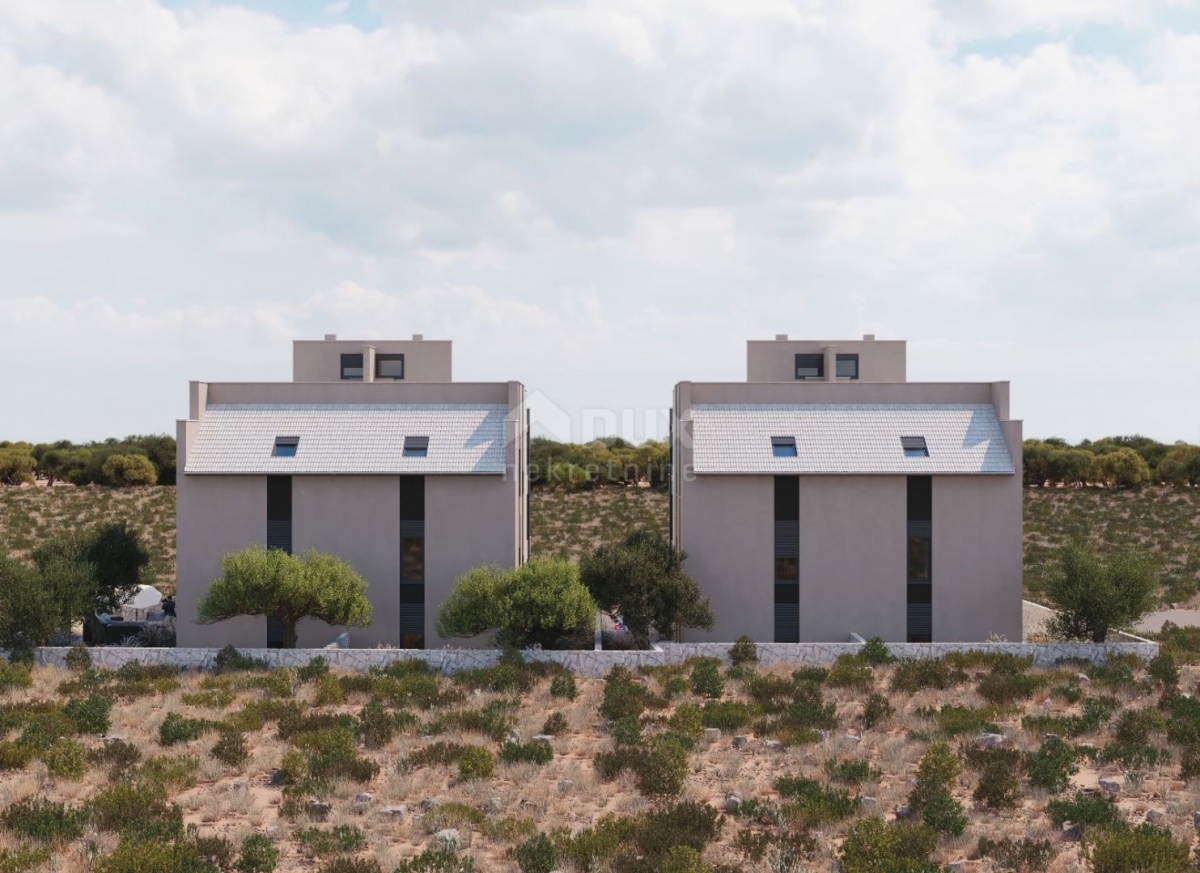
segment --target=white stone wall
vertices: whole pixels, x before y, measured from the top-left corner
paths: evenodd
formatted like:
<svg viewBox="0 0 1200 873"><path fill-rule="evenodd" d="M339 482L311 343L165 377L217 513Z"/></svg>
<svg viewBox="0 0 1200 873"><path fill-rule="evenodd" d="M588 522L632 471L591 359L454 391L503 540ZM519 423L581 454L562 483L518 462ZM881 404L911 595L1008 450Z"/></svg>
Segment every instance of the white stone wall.
<svg viewBox="0 0 1200 873"><path fill-rule="evenodd" d="M358 671L404 659L420 659L445 674L497 664L500 651L487 649L455 649L421 650L327 648L323 649L241 649L241 654L263 660L272 666L299 667L318 655L335 667ZM975 643L889 644L888 649L898 658L937 658L951 652L980 651L1009 653L1020 656L1032 656L1036 666L1051 666L1060 659L1076 658L1096 663L1105 661L1111 655L1129 653L1148 659L1158 654L1158 643ZM526 651L527 660L557 663L581 675L602 676L615 665L634 667L680 663L692 656L717 657L727 662L728 643L662 643L656 651ZM90 649L93 666L115 669L132 660L148 665L167 664L185 669L210 670L218 650L211 648L139 648L99 647ZM758 643L759 658L762 664L829 665L840 655L860 652L862 644L849 643ZM64 666L68 648L40 648L35 655L38 665Z"/></svg>

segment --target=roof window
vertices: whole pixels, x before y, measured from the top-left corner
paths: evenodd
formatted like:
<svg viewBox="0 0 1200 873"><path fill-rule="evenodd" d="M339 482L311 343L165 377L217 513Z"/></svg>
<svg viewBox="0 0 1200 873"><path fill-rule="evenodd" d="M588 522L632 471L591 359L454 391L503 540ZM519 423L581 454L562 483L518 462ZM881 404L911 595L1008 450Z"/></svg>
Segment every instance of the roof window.
<svg viewBox="0 0 1200 873"><path fill-rule="evenodd" d="M276 436L272 456L277 457L295 457L298 449L299 436Z"/></svg>
<svg viewBox="0 0 1200 873"><path fill-rule="evenodd" d="M428 452L429 440L429 436L406 436L404 442L403 455L407 457L426 457Z"/></svg>
<svg viewBox="0 0 1200 873"><path fill-rule="evenodd" d="M771 441L773 456L778 457L797 457L797 451L796 440L794 436L772 436Z"/></svg>
<svg viewBox="0 0 1200 873"><path fill-rule="evenodd" d="M929 453L926 441L923 436L901 436L901 442L902 448L906 457L929 457Z"/></svg>

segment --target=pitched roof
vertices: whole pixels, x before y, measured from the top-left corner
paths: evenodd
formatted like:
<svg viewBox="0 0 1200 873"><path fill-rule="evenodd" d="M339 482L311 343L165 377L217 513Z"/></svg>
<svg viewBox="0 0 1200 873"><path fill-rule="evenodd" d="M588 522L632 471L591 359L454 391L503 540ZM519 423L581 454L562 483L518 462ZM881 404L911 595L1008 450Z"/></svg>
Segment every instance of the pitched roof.
<svg viewBox="0 0 1200 873"><path fill-rule="evenodd" d="M489 404L215 404L207 406L186 459L185 474L505 474L505 432L506 406ZM299 436L296 452L291 458L272 455L277 436ZM404 455L405 437L429 437L426 456Z"/></svg>
<svg viewBox="0 0 1200 873"><path fill-rule="evenodd" d="M1015 469L998 420L991 405L869 405L699 404L692 407L693 471L700 474L1013 474ZM924 436L929 457L906 457L901 437ZM774 455L772 437L787 435L796 437L797 455L792 457Z"/></svg>

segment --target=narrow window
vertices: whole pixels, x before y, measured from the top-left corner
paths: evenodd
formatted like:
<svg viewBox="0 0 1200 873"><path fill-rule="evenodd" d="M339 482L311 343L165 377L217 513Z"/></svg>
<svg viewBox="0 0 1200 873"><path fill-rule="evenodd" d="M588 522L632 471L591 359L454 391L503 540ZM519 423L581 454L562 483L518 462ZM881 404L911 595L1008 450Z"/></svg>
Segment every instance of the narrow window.
<svg viewBox="0 0 1200 873"><path fill-rule="evenodd" d="M799 547L799 476L776 476L774 482L774 595L775 617L774 637L776 642L799 642L799 576L798 569Z"/></svg>
<svg viewBox="0 0 1200 873"><path fill-rule="evenodd" d="M266 544L268 549L276 549L292 553L292 476L267 476L267 531ZM283 625L275 615L267 615L267 648L280 648L289 644L290 640L286 639Z"/></svg>
<svg viewBox="0 0 1200 873"><path fill-rule="evenodd" d="M272 453L273 457L295 457L297 452L299 439L299 436L277 436L274 445Z"/></svg>
<svg viewBox="0 0 1200 873"><path fill-rule="evenodd" d="M907 480L907 565L906 569L907 593L907 638L909 642L932 642L932 478L928 476L910 476Z"/></svg>
<svg viewBox="0 0 1200 873"><path fill-rule="evenodd" d="M802 354L796 354L795 359L796 379L801 380L805 379L824 378L824 355L820 353L813 354L806 353Z"/></svg>
<svg viewBox="0 0 1200 873"><path fill-rule="evenodd" d="M773 456L778 457L797 457L797 452L796 441L794 436L773 436L771 440Z"/></svg>
<svg viewBox="0 0 1200 873"><path fill-rule="evenodd" d="M901 445L905 456L913 458L925 457L929 457L928 447L924 436L901 436Z"/></svg>
<svg viewBox="0 0 1200 873"><path fill-rule="evenodd" d="M847 378L853 380L859 379L859 354L836 354L836 374L838 378Z"/></svg>
<svg viewBox="0 0 1200 873"><path fill-rule="evenodd" d="M404 354L377 354L375 356L375 378L380 379L390 379L401 380L405 378L404 359Z"/></svg>
<svg viewBox="0 0 1200 873"><path fill-rule="evenodd" d="M360 353L354 354L345 353L340 355L340 371L342 380L361 380L363 377L363 354Z"/></svg>
<svg viewBox="0 0 1200 873"><path fill-rule="evenodd" d="M404 442L403 455L407 457L426 457L428 453L429 436L406 436Z"/></svg>
<svg viewBox="0 0 1200 873"><path fill-rule="evenodd" d="M401 560L399 585L400 601L400 643L403 648L425 648L425 623L425 479L420 476L400 476L400 552Z"/></svg>

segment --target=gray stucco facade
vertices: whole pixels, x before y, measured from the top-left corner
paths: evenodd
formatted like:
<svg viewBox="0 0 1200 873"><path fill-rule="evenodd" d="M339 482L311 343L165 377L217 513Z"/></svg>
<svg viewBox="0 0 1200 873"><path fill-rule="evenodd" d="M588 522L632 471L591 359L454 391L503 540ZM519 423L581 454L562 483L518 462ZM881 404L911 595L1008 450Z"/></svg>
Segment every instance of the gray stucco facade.
<svg viewBox="0 0 1200 873"><path fill-rule="evenodd" d="M1022 640L1022 553L1021 422L1010 419L1008 383L907 383L903 342L862 341L826 343L781 339L749 343L747 383L679 383L674 391L672 421L671 539L688 554L687 567L711 601L717 623L711 631L684 631L684 641L727 641L746 634L761 642L844 642L853 634L881 637L890 642ZM928 434L928 455L906 456L900 438ZM855 356L858 378L836 376L837 354ZM772 437L794 441L794 456L772 456ZM794 560L781 530L799 531ZM914 519L913 494L924 494L927 505ZM777 493L796 494L794 507L778 505ZM778 479L792 479L791 490L777 491Z"/></svg>
<svg viewBox="0 0 1200 873"><path fill-rule="evenodd" d="M352 647L412 645L401 633L402 604L408 606L409 623L422 614L424 648L445 644L435 634L436 612L458 575L480 564L519 565L528 558L526 406L521 383L451 383L448 342L419 340L370 344L332 340L296 343L294 371L307 380L288 383L191 383L189 418L178 422L177 627L179 646L268 646L268 623L264 617L238 618L210 625L196 624L196 602L221 571L222 555L280 536L278 525L269 529L268 480L287 485L287 545L296 555L311 548L347 560L367 582L374 617L369 627L349 630ZM371 357L363 348L404 349L404 378L370 379ZM344 630L310 619L299 626L299 646L324 646ZM402 541L420 543L420 579L402 577ZM419 483L420 519L402 511L402 480ZM363 378L342 379L342 355L364 354ZM274 437L299 437L294 456L275 457ZM412 436L429 441L424 454L404 448ZM338 452L338 434L351 443ZM342 469L330 469L342 457Z"/></svg>

